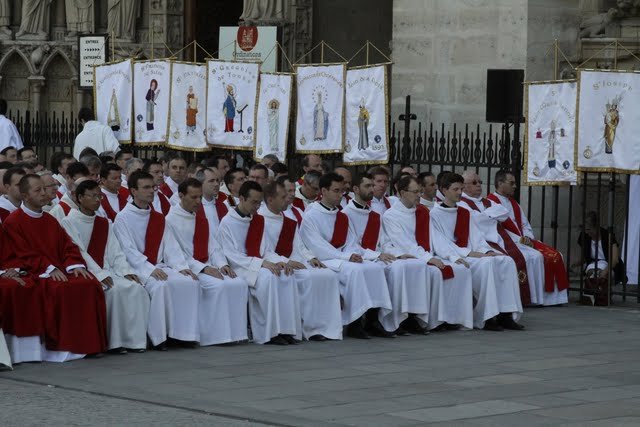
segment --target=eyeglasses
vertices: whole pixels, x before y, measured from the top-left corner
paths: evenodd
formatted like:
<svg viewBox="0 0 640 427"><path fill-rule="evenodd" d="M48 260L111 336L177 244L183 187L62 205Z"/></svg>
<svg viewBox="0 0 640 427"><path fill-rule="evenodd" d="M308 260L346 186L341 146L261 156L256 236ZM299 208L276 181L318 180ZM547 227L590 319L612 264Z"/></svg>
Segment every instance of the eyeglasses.
<svg viewBox="0 0 640 427"><path fill-rule="evenodd" d="M98 193L96 194L92 194L94 195L88 194L84 194L81 196L86 197L90 197L96 200L102 200L104 196L104 194L102 193Z"/></svg>

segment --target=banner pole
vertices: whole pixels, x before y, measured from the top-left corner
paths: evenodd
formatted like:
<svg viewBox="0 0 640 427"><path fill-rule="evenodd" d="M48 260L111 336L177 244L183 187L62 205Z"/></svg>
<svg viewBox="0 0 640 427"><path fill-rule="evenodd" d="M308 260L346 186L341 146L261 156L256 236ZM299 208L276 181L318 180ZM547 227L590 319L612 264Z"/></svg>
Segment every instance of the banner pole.
<svg viewBox="0 0 640 427"><path fill-rule="evenodd" d="M366 64L368 67L369 63L369 51L370 47L369 46L370 43L367 39L366 46Z"/></svg>
<svg viewBox="0 0 640 427"><path fill-rule="evenodd" d="M558 60L558 54L559 48L558 39L555 39L554 42L554 80L558 80L558 65L559 67Z"/></svg>
<svg viewBox="0 0 640 427"><path fill-rule="evenodd" d="M322 41L321 44L321 64L324 64L324 41Z"/></svg>

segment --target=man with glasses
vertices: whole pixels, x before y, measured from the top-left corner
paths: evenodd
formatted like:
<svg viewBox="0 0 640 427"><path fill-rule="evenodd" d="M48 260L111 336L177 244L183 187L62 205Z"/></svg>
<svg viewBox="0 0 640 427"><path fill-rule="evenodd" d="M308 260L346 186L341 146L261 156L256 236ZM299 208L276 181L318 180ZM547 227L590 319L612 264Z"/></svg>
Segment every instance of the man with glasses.
<svg viewBox="0 0 640 427"><path fill-rule="evenodd" d="M59 203L59 199L57 195L59 184L53 177L52 173L49 171L43 171L36 174L40 176L43 182L46 196L47 196L48 203L43 207L43 211L50 212L57 203Z"/></svg>
<svg viewBox="0 0 640 427"><path fill-rule="evenodd" d="M295 190L295 196L292 205L304 212L308 206L315 201L316 201L320 193L319 184L321 173L314 170L310 170L305 174L301 185Z"/></svg>
<svg viewBox="0 0 640 427"><path fill-rule="evenodd" d="M418 175L417 179L420 186L421 190L420 204L431 210L434 206L436 202L436 198L437 188L435 176L432 172L423 172Z"/></svg>
<svg viewBox="0 0 640 427"><path fill-rule="evenodd" d="M169 200L163 193L159 191L159 186L164 183L163 165L158 161L153 159L144 164L142 171L149 173L152 177L154 182L154 197L151 206L154 210L161 213L165 216L169 213L171 205Z"/></svg>

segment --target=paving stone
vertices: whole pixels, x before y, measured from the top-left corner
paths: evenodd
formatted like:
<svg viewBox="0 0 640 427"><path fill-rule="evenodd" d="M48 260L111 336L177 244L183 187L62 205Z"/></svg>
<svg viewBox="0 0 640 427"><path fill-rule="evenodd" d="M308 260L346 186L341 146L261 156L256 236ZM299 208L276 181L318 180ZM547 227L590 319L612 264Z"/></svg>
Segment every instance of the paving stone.
<svg viewBox="0 0 640 427"><path fill-rule="evenodd" d="M482 417L493 415L519 412L536 409L536 406L523 404L504 400L488 400L479 402L443 407L439 407L392 413L391 415L401 417L428 422L446 421Z"/></svg>

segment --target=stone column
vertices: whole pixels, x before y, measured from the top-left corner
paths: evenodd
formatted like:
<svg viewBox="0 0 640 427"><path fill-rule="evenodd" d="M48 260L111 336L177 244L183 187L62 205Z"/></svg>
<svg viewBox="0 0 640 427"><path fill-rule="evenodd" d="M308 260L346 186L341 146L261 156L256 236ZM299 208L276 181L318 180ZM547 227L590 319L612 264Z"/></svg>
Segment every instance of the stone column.
<svg viewBox="0 0 640 427"><path fill-rule="evenodd" d="M42 106L41 96L42 94L42 90L45 84L45 78L41 76L29 76L28 79L30 83L30 104L32 112L34 115L39 112Z"/></svg>
<svg viewBox="0 0 640 427"><path fill-rule="evenodd" d="M153 42L154 58L165 57L169 56L170 52L165 48L165 44L174 51L179 50L183 45L184 36L183 29L183 13L185 0L176 0L168 2L160 1L151 1L149 13L149 31L152 35ZM151 51L147 56L151 59ZM150 45L147 49L151 49Z"/></svg>

